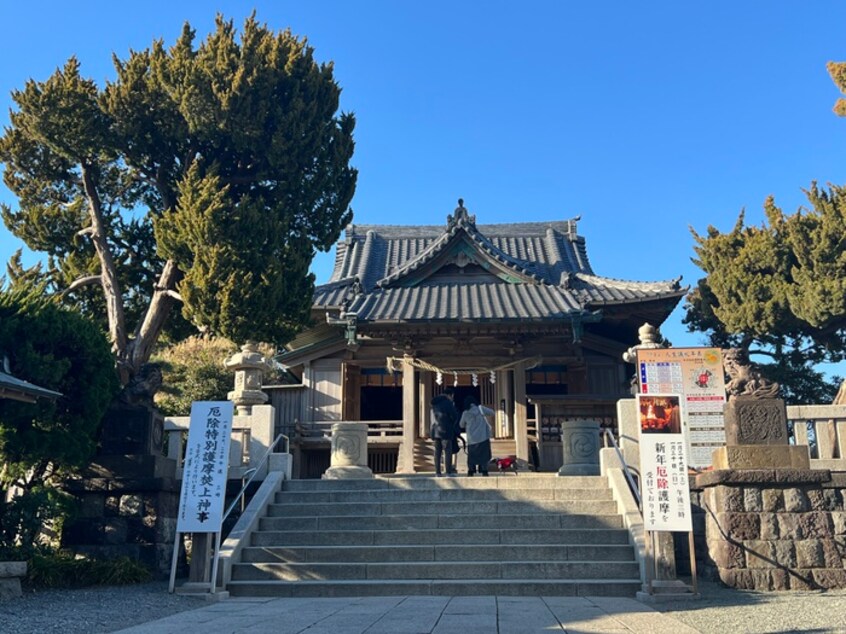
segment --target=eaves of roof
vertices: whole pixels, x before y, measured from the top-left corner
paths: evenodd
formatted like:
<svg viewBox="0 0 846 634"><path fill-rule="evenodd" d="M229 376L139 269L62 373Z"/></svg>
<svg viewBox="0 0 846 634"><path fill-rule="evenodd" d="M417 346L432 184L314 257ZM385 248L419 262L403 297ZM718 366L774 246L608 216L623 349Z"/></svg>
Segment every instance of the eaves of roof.
<svg viewBox="0 0 846 634"><path fill-rule="evenodd" d="M27 402L35 402L35 398L44 398L55 399L61 397L62 393L47 389L17 378L5 372L0 371L0 397Z"/></svg>
<svg viewBox="0 0 846 634"><path fill-rule="evenodd" d="M428 285L379 289L371 293L360 295L347 310L356 314L358 322L377 322L382 323L450 321L480 322L485 321L540 320L571 318L586 311L579 301L568 289L549 285L489 283L468 284L446 283L437 285Z"/></svg>

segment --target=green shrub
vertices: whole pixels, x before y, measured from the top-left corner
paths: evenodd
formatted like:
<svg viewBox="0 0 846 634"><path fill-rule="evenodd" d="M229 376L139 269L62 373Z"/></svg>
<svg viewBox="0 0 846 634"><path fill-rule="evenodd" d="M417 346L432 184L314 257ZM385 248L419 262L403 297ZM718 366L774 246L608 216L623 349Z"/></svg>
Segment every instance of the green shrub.
<svg viewBox="0 0 846 634"><path fill-rule="evenodd" d="M151 579L151 572L141 564L125 556L109 560L93 559L78 557L64 551L35 553L28 561L27 577L24 582L27 587L35 589L56 588L73 588L98 585L126 585L145 582Z"/></svg>
<svg viewBox="0 0 846 634"><path fill-rule="evenodd" d="M35 550L44 540L55 536L68 512L69 499L54 488L57 483L85 466L95 451L98 430L103 414L119 388L109 344L105 336L94 323L75 312L60 308L43 295L38 287L0 292L0 358L7 357L14 376L60 393L57 399L39 398L35 404L0 398L0 500L7 499L7 492L13 493L8 504L0 503L0 547L10 548L18 545Z"/></svg>
<svg viewBox="0 0 846 634"><path fill-rule="evenodd" d="M154 356L152 360L161 364L163 372L163 388L156 396L156 406L167 416L189 415L192 401L209 401L226 400L227 392L233 390L234 372L224 367L224 360L237 351L237 346L224 338L202 337L190 337L184 341L170 346Z"/></svg>

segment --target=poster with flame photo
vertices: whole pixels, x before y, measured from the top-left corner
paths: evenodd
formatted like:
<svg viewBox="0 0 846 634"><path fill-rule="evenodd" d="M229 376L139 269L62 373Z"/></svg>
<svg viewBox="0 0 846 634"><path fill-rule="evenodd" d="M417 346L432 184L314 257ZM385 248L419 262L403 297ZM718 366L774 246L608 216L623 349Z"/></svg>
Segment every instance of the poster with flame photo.
<svg viewBox="0 0 846 634"><path fill-rule="evenodd" d="M636 399L640 425L639 446L640 452L641 492L643 508L644 528L648 531L691 531L692 525L685 436L680 421L681 394L639 394Z"/></svg>
<svg viewBox="0 0 846 634"><path fill-rule="evenodd" d="M659 349L645 349L637 351L639 391L644 394L681 394L681 429L685 436L688 465L698 469L704 469L711 466L713 450L724 445L726 440L723 413L726 397L721 352L719 348L663 348Z"/></svg>

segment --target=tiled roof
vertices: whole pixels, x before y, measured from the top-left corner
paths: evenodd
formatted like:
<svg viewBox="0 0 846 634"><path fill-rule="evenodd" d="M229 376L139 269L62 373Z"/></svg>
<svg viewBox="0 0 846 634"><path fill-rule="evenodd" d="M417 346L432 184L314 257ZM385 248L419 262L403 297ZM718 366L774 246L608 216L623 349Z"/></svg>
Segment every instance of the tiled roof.
<svg viewBox="0 0 846 634"><path fill-rule="evenodd" d="M668 281L644 282L629 281L584 274L577 274L571 277L570 286L578 295L584 304L593 306L646 301L666 297L676 296L681 297L687 291L680 286L680 278Z"/></svg>
<svg viewBox="0 0 846 634"><path fill-rule="evenodd" d="M329 284L358 277L365 290L373 288L379 281L392 275L418 258L439 241L445 242L449 238L450 226L404 226L350 225L347 229L345 239L337 244L335 266ZM508 261L517 267L526 268L548 283L559 285L563 272L593 273L586 252L583 239L576 232L576 219L567 221L484 225L473 225L477 236L473 236L474 241L487 242L488 248L502 253Z"/></svg>
<svg viewBox="0 0 846 634"><path fill-rule="evenodd" d="M588 258L584 240L577 232L577 218L566 221L481 225L461 205L443 226L349 225L344 240L337 245L335 268L329 282L316 288L314 308L335 308L356 313L359 321L503 320L520 319L553 319L589 312L606 306L664 299L677 301L684 293L677 280L654 282L635 282L595 276ZM489 271L499 271L500 283L491 277L463 282L426 277L459 246L472 249L477 261Z"/></svg>
<svg viewBox="0 0 846 634"><path fill-rule="evenodd" d="M446 284L380 289L359 296L349 306L348 311L357 313L359 321L428 321L439 320L462 321L483 321L534 320L564 317L582 313L583 309L578 299L567 289L546 285L490 283L466 284L448 283Z"/></svg>

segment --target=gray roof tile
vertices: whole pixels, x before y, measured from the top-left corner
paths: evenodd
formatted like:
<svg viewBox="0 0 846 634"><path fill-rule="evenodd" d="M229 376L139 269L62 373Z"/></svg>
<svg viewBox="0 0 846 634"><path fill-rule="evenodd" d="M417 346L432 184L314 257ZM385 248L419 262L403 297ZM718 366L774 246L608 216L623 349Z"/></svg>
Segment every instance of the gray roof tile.
<svg viewBox="0 0 846 634"><path fill-rule="evenodd" d="M684 293L677 280L654 282L635 282L601 277L594 274L588 259L585 240L577 234L576 219L565 221L484 225L475 225L474 219L462 208L442 226L350 225L343 240L338 246L334 271L329 283L316 288L315 308L336 308L357 312L359 321L467 320L552 319L594 310L599 307L660 299L679 299ZM479 257L494 260L514 273L523 283L492 282L488 279L467 283L438 283L435 279L421 281L416 272L423 271L459 234L479 251Z"/></svg>

